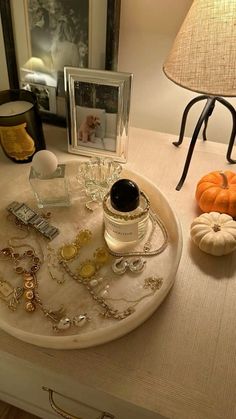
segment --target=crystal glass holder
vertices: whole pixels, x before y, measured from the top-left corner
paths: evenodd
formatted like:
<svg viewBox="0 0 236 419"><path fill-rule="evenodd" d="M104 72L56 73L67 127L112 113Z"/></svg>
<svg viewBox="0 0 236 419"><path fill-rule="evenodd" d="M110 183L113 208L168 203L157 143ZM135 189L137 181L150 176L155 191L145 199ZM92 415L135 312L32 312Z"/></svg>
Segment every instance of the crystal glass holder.
<svg viewBox="0 0 236 419"><path fill-rule="evenodd" d="M122 166L110 158L92 157L88 161L80 163L79 167L78 180L84 187L87 195L94 201L102 202L104 197L107 193L114 182L118 179L120 174L122 170Z"/></svg>

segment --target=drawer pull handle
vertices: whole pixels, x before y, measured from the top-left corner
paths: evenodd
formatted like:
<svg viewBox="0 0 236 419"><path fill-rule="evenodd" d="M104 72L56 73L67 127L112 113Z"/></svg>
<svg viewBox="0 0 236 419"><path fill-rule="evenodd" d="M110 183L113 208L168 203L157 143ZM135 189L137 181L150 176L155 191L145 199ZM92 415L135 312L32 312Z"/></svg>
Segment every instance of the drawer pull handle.
<svg viewBox="0 0 236 419"><path fill-rule="evenodd" d="M67 412L57 406L54 401L53 396L53 390L49 388L43 386L42 388L43 390L48 392L49 394L49 402L53 410L61 416L65 418L66 419L83 419L69 414ZM97 419L115 419L115 417L109 413L103 412L100 417L100 418Z"/></svg>

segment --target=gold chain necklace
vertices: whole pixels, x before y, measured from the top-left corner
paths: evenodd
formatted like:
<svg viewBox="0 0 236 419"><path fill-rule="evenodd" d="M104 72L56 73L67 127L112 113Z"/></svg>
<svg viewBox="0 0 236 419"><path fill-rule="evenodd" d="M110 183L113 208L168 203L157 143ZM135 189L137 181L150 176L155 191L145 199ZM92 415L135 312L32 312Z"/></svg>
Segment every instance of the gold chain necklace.
<svg viewBox="0 0 236 419"><path fill-rule="evenodd" d="M152 228L147 241L145 243L143 247L143 250L139 251L123 252L118 252L112 251L107 245L107 248L109 252L112 256L119 257L143 256L154 256L159 254L163 252L167 246L168 244L168 233L166 228L164 224L158 216L152 211L151 210L149 215L152 223ZM162 233L163 237L163 242L160 247L153 250L151 250L151 240L157 225L158 225Z"/></svg>
<svg viewBox="0 0 236 419"><path fill-rule="evenodd" d="M97 295L94 290L92 286L88 283L87 279L85 279L79 275L72 272L68 265L65 261L61 260L59 262L68 275L73 279L79 283L85 286L91 296L95 302L101 306L103 310L102 315L107 318L111 317L117 320L121 320L127 317L133 313L134 312L134 308L133 307L129 307L125 310L122 312L120 312L116 309L115 309L108 304L107 303L103 297Z"/></svg>

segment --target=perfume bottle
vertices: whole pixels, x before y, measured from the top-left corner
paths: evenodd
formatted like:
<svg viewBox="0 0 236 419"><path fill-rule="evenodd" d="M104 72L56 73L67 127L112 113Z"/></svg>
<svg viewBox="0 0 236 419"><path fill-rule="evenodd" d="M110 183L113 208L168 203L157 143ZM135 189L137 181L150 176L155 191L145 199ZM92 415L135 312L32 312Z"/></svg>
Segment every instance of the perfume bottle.
<svg viewBox="0 0 236 419"><path fill-rule="evenodd" d="M120 179L112 185L109 193L104 197L103 204L105 230L104 237L109 248L114 251L119 250L128 245L129 247L134 246L137 242L143 238L147 230L148 225L150 202L144 193L140 191L138 185L130 179Z"/></svg>
<svg viewBox="0 0 236 419"><path fill-rule="evenodd" d="M29 180L36 199L38 207L42 208L50 206L70 206L70 198L68 188L68 184L66 174L66 164L58 164L57 157L51 152L47 150L41 150L36 153L33 158L29 176Z"/></svg>

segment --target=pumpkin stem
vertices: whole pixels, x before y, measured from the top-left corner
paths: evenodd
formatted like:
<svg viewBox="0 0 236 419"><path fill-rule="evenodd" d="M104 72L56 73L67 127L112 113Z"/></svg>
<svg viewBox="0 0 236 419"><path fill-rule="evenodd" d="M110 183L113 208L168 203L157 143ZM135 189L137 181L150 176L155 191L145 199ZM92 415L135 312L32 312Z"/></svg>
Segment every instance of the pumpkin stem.
<svg viewBox="0 0 236 419"><path fill-rule="evenodd" d="M221 230L221 226L218 224L214 224L213 227L212 226L214 232L222 231Z"/></svg>
<svg viewBox="0 0 236 419"><path fill-rule="evenodd" d="M223 189L229 189L228 179L224 172L222 172L224 171L220 172L221 177L222 175L222 180L223 182L221 186Z"/></svg>

